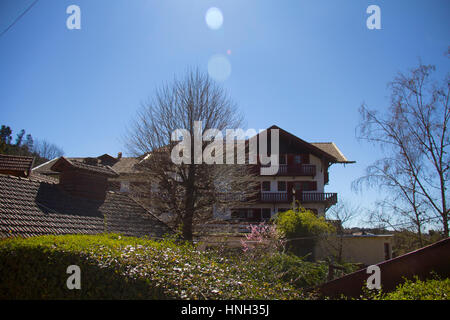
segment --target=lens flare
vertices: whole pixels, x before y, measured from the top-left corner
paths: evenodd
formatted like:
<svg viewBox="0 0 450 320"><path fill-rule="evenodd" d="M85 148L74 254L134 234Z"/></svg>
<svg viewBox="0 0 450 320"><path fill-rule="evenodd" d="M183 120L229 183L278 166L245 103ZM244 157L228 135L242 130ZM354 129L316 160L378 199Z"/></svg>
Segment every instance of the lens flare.
<svg viewBox="0 0 450 320"><path fill-rule="evenodd" d="M231 65L227 57L221 54L216 54L218 55L214 55L209 59L208 64L208 73L211 77L212 78L217 81L225 81L230 76L231 72Z"/></svg>
<svg viewBox="0 0 450 320"><path fill-rule="evenodd" d="M223 22L223 16L221 10L215 7L212 7L207 10L205 17L206 22L209 28L215 30L219 29L222 26Z"/></svg>

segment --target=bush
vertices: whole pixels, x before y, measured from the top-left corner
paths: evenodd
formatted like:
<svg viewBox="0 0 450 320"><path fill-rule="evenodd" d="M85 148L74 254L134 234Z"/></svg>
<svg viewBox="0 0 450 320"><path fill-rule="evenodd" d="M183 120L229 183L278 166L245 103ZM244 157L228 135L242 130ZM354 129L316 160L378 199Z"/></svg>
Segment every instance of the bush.
<svg viewBox="0 0 450 320"><path fill-rule="evenodd" d="M413 280L408 280L398 286L395 291L383 294L383 293L378 294L375 299L382 300L450 300L450 278L442 279L437 278L423 281L416 278Z"/></svg>
<svg viewBox="0 0 450 320"><path fill-rule="evenodd" d="M292 252L300 256L304 256L312 254L313 250L318 238L323 235L326 235L335 232L335 228L324 219L326 218L316 216L313 212L300 207L299 208L293 209L284 212L280 212L274 217L274 222L278 230L287 240L286 248Z"/></svg>
<svg viewBox="0 0 450 320"><path fill-rule="evenodd" d="M249 264L220 257L212 252L200 252L191 245L167 240L159 241L115 235L67 235L63 236L44 236L25 239L19 238L0 240L0 299L7 299L299 299L303 298L302 293L290 284L281 279L275 280L256 264ZM68 265L78 265L81 270L81 290L68 290L65 282L69 276L66 272Z"/></svg>

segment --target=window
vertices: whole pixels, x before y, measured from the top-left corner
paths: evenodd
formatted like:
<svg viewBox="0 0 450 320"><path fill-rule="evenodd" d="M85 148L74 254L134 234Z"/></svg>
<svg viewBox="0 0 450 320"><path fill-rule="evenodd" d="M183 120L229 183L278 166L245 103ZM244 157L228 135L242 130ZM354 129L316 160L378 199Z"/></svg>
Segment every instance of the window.
<svg viewBox="0 0 450 320"><path fill-rule="evenodd" d="M279 157L279 164L283 164L282 165L287 163L286 159L286 155L284 154L280 154Z"/></svg>
<svg viewBox="0 0 450 320"><path fill-rule="evenodd" d="M271 185L270 181L263 181L262 184L262 191L269 191L271 190L270 183Z"/></svg>
<svg viewBox="0 0 450 320"><path fill-rule="evenodd" d="M247 210L245 209L239 209L238 214L239 218L242 219L246 219L247 215Z"/></svg>
<svg viewBox="0 0 450 320"><path fill-rule="evenodd" d="M123 192L128 193L130 190L130 185L128 181L121 181L120 186L120 192Z"/></svg>
<svg viewBox="0 0 450 320"><path fill-rule="evenodd" d="M294 182L294 189L296 190L309 191L313 191L317 190L317 182L315 181L300 181L302 182L297 181L299 182Z"/></svg>
<svg viewBox="0 0 450 320"><path fill-rule="evenodd" d="M278 208L277 212L285 212L291 209L287 208Z"/></svg>
<svg viewBox="0 0 450 320"><path fill-rule="evenodd" d="M265 219L270 219L271 217L271 209L269 208L263 208L262 211L262 218Z"/></svg>
<svg viewBox="0 0 450 320"><path fill-rule="evenodd" d="M287 189L286 185L286 181L278 181L278 191L285 192Z"/></svg>
<svg viewBox="0 0 450 320"><path fill-rule="evenodd" d="M294 185L294 189L297 190L301 190L302 188L302 183L300 182L295 182Z"/></svg>
<svg viewBox="0 0 450 320"><path fill-rule="evenodd" d="M294 158L294 163L296 164L300 164L302 163L302 159L301 155L295 155Z"/></svg>
<svg viewBox="0 0 450 320"><path fill-rule="evenodd" d="M247 218L253 218L254 217L254 213L252 209L249 209L247 214Z"/></svg>

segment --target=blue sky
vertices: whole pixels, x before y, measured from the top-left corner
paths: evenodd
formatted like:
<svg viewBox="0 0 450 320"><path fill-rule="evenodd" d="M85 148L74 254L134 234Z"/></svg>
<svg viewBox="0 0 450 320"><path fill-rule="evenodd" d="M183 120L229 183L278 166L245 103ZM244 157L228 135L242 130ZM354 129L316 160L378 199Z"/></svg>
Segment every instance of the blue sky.
<svg viewBox="0 0 450 320"><path fill-rule="evenodd" d="M140 104L152 96L156 87L185 72L188 67L197 67L206 72L209 58L217 54L225 55L231 66L231 74L222 84L243 111L249 128L261 129L275 124L307 141L334 141L349 159L357 161L355 165L334 165L331 169L330 182L327 191L339 193L341 197L366 205L377 197L374 191L355 196L350 187L351 182L362 174L365 167L381 155L379 151L355 140L355 128L358 123L358 109L362 102L380 110L387 106L389 93L386 84L400 71L405 71L417 65L419 57L426 64L436 64L439 77L449 71L449 59L444 56L450 42L450 2L446 0L418 1L375 1L343 0L339 1L267 0L149 0L69 1L41 0L0 39L0 102L1 124L10 125L15 134L23 128L34 137L46 139L62 147L67 156L94 156L105 153L115 154L125 150L121 139ZM0 0L0 31L4 30L31 4L33 0ZM66 8L73 3L81 8L81 30L67 30L66 25ZM381 30L369 30L366 26L366 8L373 3L381 8ZM222 10L224 20L222 28L211 30L205 22L205 14L211 6Z"/></svg>

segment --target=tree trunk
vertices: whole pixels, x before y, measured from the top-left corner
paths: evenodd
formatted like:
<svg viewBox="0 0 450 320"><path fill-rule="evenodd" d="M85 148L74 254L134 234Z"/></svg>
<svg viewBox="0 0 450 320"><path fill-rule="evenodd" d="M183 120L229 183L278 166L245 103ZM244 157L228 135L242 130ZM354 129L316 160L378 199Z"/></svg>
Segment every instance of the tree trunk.
<svg viewBox="0 0 450 320"><path fill-rule="evenodd" d="M186 193L185 208L185 212L183 216L183 222L182 231L184 240L192 241L193 237L192 226L193 222L193 218L195 209L194 207L195 203L194 188L194 184L195 174L196 170L195 165L191 165L189 169L188 177L186 183Z"/></svg>
<svg viewBox="0 0 450 320"><path fill-rule="evenodd" d="M188 212L187 210L183 218L183 222L182 231L183 239L186 240L191 241L193 238L192 226L193 216L193 211Z"/></svg>

